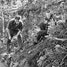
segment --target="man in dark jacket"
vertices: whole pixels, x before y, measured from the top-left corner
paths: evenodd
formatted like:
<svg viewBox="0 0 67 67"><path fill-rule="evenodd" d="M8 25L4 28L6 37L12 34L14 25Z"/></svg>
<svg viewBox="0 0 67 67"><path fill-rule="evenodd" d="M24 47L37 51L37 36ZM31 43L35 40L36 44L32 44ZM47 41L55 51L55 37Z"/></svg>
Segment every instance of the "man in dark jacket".
<svg viewBox="0 0 67 67"><path fill-rule="evenodd" d="M43 38L44 40L46 35L47 36L48 35L47 30L48 32L48 23L40 23L39 26L41 30L37 33L37 40L38 42L42 40Z"/></svg>
<svg viewBox="0 0 67 67"><path fill-rule="evenodd" d="M21 39L20 32L21 32L23 27L22 22L18 21L21 19L19 18L21 17L17 16L9 22L7 29L9 38L7 44L8 44L7 47L9 50L9 44L15 39L17 39L20 44L22 40ZM19 43L20 47L22 46L20 45Z"/></svg>

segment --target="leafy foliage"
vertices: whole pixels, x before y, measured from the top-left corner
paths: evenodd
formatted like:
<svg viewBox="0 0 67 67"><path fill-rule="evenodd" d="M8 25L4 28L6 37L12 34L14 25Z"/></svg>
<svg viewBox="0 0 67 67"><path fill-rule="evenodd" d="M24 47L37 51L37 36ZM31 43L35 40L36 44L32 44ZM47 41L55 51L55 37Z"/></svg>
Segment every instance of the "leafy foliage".
<svg viewBox="0 0 67 67"><path fill-rule="evenodd" d="M7 29L6 28L10 20L16 16L17 14L21 16L21 20L23 23L23 29L21 33L22 39L22 44L21 49L18 49L19 45L18 47L19 42L18 44L17 40L12 42L10 48L10 53L7 54L7 40L8 38L7 39L8 34L7 34L6 30L5 30L5 34L4 38L1 38L0 40L0 44L2 44L0 48L0 58L5 65L11 67L50 67L55 66L53 67L58 67L62 66L61 67L65 66L67 59L66 61L67 57L67 39L66 41L67 37L67 21L65 17L66 17L65 9L66 9L66 2L61 0L62 1L58 0L59 1L55 0L54 1L52 0L28 0L26 3L25 0L24 1L20 1L23 5L21 7L17 8L15 3L14 5L13 2L12 4L13 0L6 0L6 2L8 2L6 6L3 2L1 6L2 6L2 7L0 11L1 12L3 12L3 15L0 14L2 19L4 18L4 25L3 24L3 21L0 22L0 28L1 26L0 31L1 29L0 33L3 34L2 32L3 27L3 25L5 29ZM25 4L25 5L23 4L24 2ZM63 8L64 6L65 8ZM5 58L6 56L6 60ZM5 6L7 7L4 7Z"/></svg>

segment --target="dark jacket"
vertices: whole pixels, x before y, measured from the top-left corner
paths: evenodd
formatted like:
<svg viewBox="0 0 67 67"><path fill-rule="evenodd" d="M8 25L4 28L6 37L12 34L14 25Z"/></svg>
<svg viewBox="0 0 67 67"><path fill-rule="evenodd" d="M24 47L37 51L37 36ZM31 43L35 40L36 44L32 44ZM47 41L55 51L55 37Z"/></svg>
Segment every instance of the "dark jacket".
<svg viewBox="0 0 67 67"><path fill-rule="evenodd" d="M20 24L16 24L15 20L13 20L9 22L8 28L10 32L11 36L13 36L17 34L20 29L21 32L23 27L21 22L18 23Z"/></svg>

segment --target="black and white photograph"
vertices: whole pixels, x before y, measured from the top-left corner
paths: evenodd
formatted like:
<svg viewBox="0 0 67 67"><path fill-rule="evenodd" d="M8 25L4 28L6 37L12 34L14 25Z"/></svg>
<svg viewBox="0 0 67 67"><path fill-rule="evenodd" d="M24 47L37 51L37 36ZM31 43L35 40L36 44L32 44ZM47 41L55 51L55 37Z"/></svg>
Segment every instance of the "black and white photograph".
<svg viewBox="0 0 67 67"><path fill-rule="evenodd" d="M0 0L0 67L67 67L67 0Z"/></svg>

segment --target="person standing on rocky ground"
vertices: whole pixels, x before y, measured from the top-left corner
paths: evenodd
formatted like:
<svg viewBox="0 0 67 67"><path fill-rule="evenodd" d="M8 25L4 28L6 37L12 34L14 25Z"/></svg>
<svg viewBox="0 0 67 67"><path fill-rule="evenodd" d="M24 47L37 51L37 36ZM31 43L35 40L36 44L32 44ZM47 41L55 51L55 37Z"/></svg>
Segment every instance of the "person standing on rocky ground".
<svg viewBox="0 0 67 67"><path fill-rule="evenodd" d="M22 44L22 42L20 34L22 32L23 26L22 22L20 20L20 16L18 15L13 19L11 19L8 25L7 30L8 36L9 38L7 42L7 49L9 53L10 51L10 43L13 42L14 39L17 39L19 44L19 48L21 48Z"/></svg>

